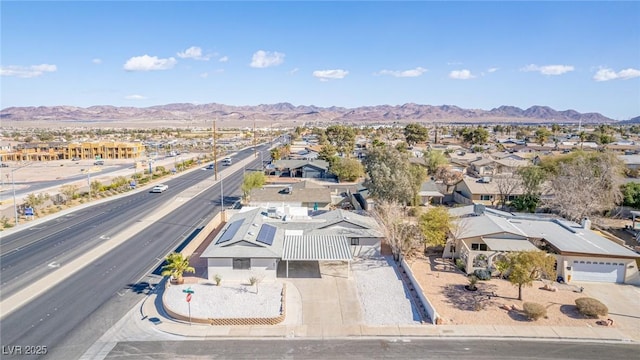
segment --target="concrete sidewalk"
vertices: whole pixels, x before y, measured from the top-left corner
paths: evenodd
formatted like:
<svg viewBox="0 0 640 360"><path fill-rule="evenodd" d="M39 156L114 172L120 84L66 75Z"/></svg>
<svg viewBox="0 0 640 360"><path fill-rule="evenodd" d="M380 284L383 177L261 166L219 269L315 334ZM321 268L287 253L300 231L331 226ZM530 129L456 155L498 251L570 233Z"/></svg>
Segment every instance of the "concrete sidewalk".
<svg viewBox="0 0 640 360"><path fill-rule="evenodd" d="M139 306L139 314L138 321L145 327L161 333L183 337L204 339L225 337L234 338L259 337L271 337L294 338L298 337L322 339L331 338L358 337L395 337L399 336L414 337L486 338L511 338L557 340L571 340L617 342L632 342L633 340L615 328L544 326L498 326L488 325L484 326L444 325L396 325L374 326L362 324L352 324L337 326L322 324L293 324L285 319L284 324L271 326L215 326L195 324L190 324L170 318L164 311L162 307L161 297L163 292L163 282ZM286 316L296 316L295 310ZM288 283L288 287L296 287L292 284Z"/></svg>

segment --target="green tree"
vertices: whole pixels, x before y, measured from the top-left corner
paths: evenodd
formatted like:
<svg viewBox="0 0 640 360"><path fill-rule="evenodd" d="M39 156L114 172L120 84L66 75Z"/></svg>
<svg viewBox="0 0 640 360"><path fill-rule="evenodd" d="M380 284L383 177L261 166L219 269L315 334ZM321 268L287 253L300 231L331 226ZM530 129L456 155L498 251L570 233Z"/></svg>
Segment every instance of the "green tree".
<svg viewBox="0 0 640 360"><path fill-rule="evenodd" d="M555 259L541 251L535 250L533 251L523 251L508 253L507 260L509 263L509 280L513 285L518 286L518 300L522 300L522 286L532 286L534 280L542 279L555 279L555 274L554 267Z"/></svg>
<svg viewBox="0 0 640 360"><path fill-rule="evenodd" d="M190 257L184 257L183 253L174 252L165 257L167 264L162 267L162 276L170 276L174 279L179 283L183 283L183 273L195 273L195 268L190 265Z"/></svg>
<svg viewBox="0 0 640 360"><path fill-rule="evenodd" d="M445 246L447 239L447 235L451 229L452 223L451 217L446 207L438 206L436 207L432 207L420 216L419 224L426 241L426 245L437 246Z"/></svg>
<svg viewBox="0 0 640 360"><path fill-rule="evenodd" d="M412 195L411 202L412 205L415 206L419 205L420 201L419 193L422 184L425 180L427 176L425 169L421 166L416 164L409 164L408 170L409 180Z"/></svg>
<svg viewBox="0 0 640 360"><path fill-rule="evenodd" d="M551 134L547 128L545 127L539 127L535 132L536 139L536 143L537 143L542 146L546 143L548 139Z"/></svg>
<svg viewBox="0 0 640 360"><path fill-rule="evenodd" d="M477 127L473 132L472 140L471 143L474 144L486 144L489 139L489 134L487 130L481 127Z"/></svg>
<svg viewBox="0 0 640 360"><path fill-rule="evenodd" d="M336 147L330 144L325 144L319 152L318 154L318 158L322 160L324 160L331 163L337 156L337 151Z"/></svg>
<svg viewBox="0 0 640 360"><path fill-rule="evenodd" d="M351 127L346 126L342 125L334 125L327 127L326 132L328 142L335 147L338 152L348 157L353 152L355 145L355 130Z"/></svg>
<svg viewBox="0 0 640 360"><path fill-rule="evenodd" d="M364 184L369 190L372 196L382 200L386 200L392 202L398 202L405 205L412 203L414 198L410 170L410 164L407 156L401 153L394 148L387 146L373 147L365 158L363 163L367 174L367 179Z"/></svg>
<svg viewBox="0 0 640 360"><path fill-rule="evenodd" d="M640 210L640 183L631 182L622 186L622 188L624 199L623 205L632 207Z"/></svg>
<svg viewBox="0 0 640 360"><path fill-rule="evenodd" d="M408 148L407 143L400 141L402 142L397 143L395 147L396 149L397 150L402 153L406 153L408 152Z"/></svg>
<svg viewBox="0 0 640 360"><path fill-rule="evenodd" d="M525 166L518 169L517 173L521 180L523 191L524 194L539 195L542 183L547 179L547 173L539 166L532 165L530 166Z"/></svg>
<svg viewBox="0 0 640 360"><path fill-rule="evenodd" d="M531 213L535 212L540 202L540 196L533 194L524 194L517 197L510 203L519 211L526 211Z"/></svg>
<svg viewBox="0 0 640 360"><path fill-rule="evenodd" d="M266 178L263 172L259 171L254 171L245 174L241 188L242 189L244 198L248 201L250 194L253 189L261 188L266 182Z"/></svg>
<svg viewBox="0 0 640 360"><path fill-rule="evenodd" d="M281 155L280 148L274 148L270 150L270 155L271 159L276 160L281 160Z"/></svg>
<svg viewBox="0 0 640 360"><path fill-rule="evenodd" d="M426 162L427 170L430 175L435 174L438 168L445 165L449 162L447 158L444 153L445 152L430 149L425 152L423 156Z"/></svg>
<svg viewBox="0 0 640 360"><path fill-rule="evenodd" d="M429 134L428 128L420 124L416 123L412 123L405 126L404 134L406 142L410 147L418 143L422 143L428 141L428 132Z"/></svg>
<svg viewBox="0 0 640 360"><path fill-rule="evenodd" d="M364 176L364 166L358 160L354 159L338 158L338 160L332 163L329 170L338 177L339 181L346 181L351 182L356 180Z"/></svg>

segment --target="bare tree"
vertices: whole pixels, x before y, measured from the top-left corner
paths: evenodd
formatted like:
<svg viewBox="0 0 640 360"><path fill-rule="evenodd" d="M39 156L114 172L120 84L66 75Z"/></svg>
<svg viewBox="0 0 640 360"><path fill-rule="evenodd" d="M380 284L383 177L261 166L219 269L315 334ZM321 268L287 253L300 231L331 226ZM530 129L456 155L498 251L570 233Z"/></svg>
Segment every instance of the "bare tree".
<svg viewBox="0 0 640 360"><path fill-rule="evenodd" d="M498 201L501 208L504 209L508 200L510 196L514 195L517 191L521 189L521 182L519 176L516 175L512 176L499 176L492 178L495 183L498 191Z"/></svg>
<svg viewBox="0 0 640 360"><path fill-rule="evenodd" d="M391 248L395 261L399 260L401 256L410 256L424 245L424 239L417 224L410 223L407 218L404 207L393 201L383 201L375 204L375 208L371 215L376 219L384 234L387 243Z"/></svg>
<svg viewBox="0 0 640 360"><path fill-rule="evenodd" d="M621 164L614 154L608 153L601 153L589 156L585 155L579 156L569 162L563 162L558 165L557 173L553 176L548 184L551 195L544 203L562 216L574 221L579 221L585 217L601 214L605 211L610 210L622 201L623 197L620 187L622 180Z"/></svg>

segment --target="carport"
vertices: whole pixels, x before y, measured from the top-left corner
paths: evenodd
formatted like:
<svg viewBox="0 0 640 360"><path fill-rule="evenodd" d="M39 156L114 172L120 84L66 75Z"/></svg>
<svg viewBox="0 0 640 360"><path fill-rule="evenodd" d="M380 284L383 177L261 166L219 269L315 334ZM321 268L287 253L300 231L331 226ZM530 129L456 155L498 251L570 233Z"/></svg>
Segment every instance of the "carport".
<svg viewBox="0 0 640 360"><path fill-rule="evenodd" d="M289 261L347 261L347 278L349 278L350 270L350 263L352 259L349 242L345 236L320 235L314 236L288 235L284 239L282 260L286 261L286 277L289 278Z"/></svg>

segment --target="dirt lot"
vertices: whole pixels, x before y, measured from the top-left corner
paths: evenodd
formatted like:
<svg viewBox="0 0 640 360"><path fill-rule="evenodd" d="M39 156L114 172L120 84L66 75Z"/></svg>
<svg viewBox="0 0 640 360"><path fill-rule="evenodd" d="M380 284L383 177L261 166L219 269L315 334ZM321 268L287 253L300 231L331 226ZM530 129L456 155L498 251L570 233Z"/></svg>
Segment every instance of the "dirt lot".
<svg viewBox="0 0 640 360"><path fill-rule="evenodd" d="M587 292L582 293L574 292L575 286L556 284L559 291L553 292L541 288L545 285L541 281L534 282L533 286L523 288L523 301L517 300L518 294L518 288L506 280L496 279L478 282L478 291L472 292L465 290L464 286L468 284L467 276L454 267L452 263L436 257L427 258L423 257L409 262L414 275L417 279L426 295L443 319L443 324L488 325L527 325L548 326L601 326L596 323L597 319L584 318L576 309L574 300L580 297L590 296ZM546 307L548 316L535 322L529 321L521 311L512 311L504 310L501 306L515 307L520 310L524 302L538 302Z"/></svg>

